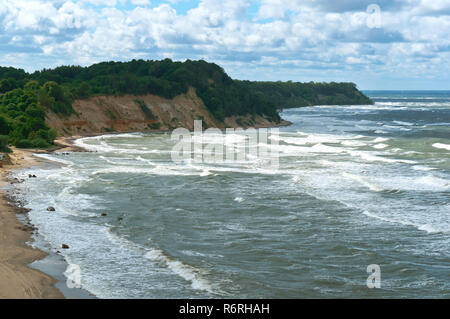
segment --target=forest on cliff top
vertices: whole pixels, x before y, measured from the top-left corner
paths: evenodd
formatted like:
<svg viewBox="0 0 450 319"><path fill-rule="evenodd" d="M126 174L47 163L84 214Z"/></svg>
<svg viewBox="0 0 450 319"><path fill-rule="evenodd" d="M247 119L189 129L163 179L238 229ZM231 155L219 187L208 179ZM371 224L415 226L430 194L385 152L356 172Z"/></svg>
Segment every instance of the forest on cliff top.
<svg viewBox="0 0 450 319"><path fill-rule="evenodd" d="M99 95L139 95L152 94L170 99L187 92L190 87L194 87L197 94L214 117L220 121L229 116L251 114L262 115L274 122L280 122L278 111L284 108L318 105L372 104L371 100L358 90L354 83L339 83L259 82L232 80L219 65L201 60L195 61L175 62L169 59L158 61L133 60L129 62L103 62L86 67L76 66L64 66L28 73L23 70L10 67L0 67L0 136L8 137L9 143L26 148L45 148L51 145L57 134L45 124L46 112L51 111L63 117L73 113L72 105L73 101Z"/></svg>

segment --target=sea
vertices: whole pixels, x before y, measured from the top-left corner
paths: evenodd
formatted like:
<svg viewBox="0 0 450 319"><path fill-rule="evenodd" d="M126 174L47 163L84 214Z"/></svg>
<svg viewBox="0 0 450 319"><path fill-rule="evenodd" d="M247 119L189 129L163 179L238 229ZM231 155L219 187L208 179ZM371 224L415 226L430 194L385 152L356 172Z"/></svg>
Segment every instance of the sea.
<svg viewBox="0 0 450 319"><path fill-rule="evenodd" d="M99 298L450 298L450 91L365 91L375 101L375 105L302 107L284 110L280 116L294 124L267 132L267 140L256 145L275 152L247 153L238 160L211 162L192 159L173 161L173 149L177 142L170 133L151 133L112 134L79 139L74 143L91 151L82 153L35 155L55 163L16 172L25 182L17 185L17 192L30 210L29 219L38 229L38 241L63 257L69 265L77 268L80 287ZM221 132L208 134L201 142L228 146ZM231 133L231 141L246 141L245 131ZM245 153L245 147L238 144L229 147ZM270 156L276 156L276 165L269 165ZM55 212L46 211L49 206L55 207ZM68 245L70 249L61 249L62 244ZM27 178L31 172L38 178Z"/></svg>

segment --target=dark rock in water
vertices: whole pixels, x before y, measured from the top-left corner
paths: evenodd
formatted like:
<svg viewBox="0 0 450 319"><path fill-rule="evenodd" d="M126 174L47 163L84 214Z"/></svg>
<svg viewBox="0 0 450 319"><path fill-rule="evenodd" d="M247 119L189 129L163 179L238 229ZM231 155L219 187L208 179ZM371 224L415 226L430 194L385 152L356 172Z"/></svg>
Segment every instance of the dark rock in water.
<svg viewBox="0 0 450 319"><path fill-rule="evenodd" d="M120 217L119 216L118 221L122 221L123 219L124 218Z"/></svg>
<svg viewBox="0 0 450 319"><path fill-rule="evenodd" d="M65 244L62 244L62 249L69 249L69 246Z"/></svg>
<svg viewBox="0 0 450 319"><path fill-rule="evenodd" d="M24 180L16 178L15 178L9 183L14 184L19 183L23 183L24 181Z"/></svg>
<svg viewBox="0 0 450 319"><path fill-rule="evenodd" d="M36 178L37 176L33 174L29 174L28 177L31 178Z"/></svg>
<svg viewBox="0 0 450 319"><path fill-rule="evenodd" d="M47 211L52 212L56 211L55 210L55 208L50 206L50 207L47 208Z"/></svg>
<svg viewBox="0 0 450 319"><path fill-rule="evenodd" d="M102 213L101 215L102 217L106 217L108 215L106 213Z"/></svg>

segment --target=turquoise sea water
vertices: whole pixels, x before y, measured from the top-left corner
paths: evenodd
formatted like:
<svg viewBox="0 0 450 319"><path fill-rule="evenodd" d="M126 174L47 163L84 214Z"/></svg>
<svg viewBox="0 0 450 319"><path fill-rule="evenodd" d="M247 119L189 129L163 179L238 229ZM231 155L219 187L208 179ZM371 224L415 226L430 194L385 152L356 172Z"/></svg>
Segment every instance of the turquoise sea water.
<svg viewBox="0 0 450 319"><path fill-rule="evenodd" d="M189 162L177 163L171 160L172 141L169 134L123 134L81 139L77 143L95 152L46 156L62 165L31 169L38 177L18 186L30 209L30 220L38 226L40 235L57 251L63 242L71 247L61 252L69 263L80 265L83 288L102 298L372 298L450 298L450 92L405 92L373 91L367 93L377 102L373 106L320 106L285 110L281 117L294 123L269 140L279 142L271 147L279 151L279 170L269 167L264 159L247 155L245 161L214 164ZM381 269L381 289L368 289L366 267L377 263ZM207 141L221 141L219 136L211 135ZM46 212L47 206L55 206L56 213ZM242 136L238 133L233 137L239 140Z"/></svg>

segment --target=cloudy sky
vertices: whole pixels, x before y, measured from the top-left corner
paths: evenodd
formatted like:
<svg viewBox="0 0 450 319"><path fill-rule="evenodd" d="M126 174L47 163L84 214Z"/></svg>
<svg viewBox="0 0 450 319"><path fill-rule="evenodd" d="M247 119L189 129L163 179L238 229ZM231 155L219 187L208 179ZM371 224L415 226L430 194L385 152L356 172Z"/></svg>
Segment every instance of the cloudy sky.
<svg viewBox="0 0 450 319"><path fill-rule="evenodd" d="M134 58L151 59L171 58L175 60L202 59L220 64L233 78L256 80L328 81L353 81L362 89L450 89L450 0L230 0L70 0L0 0L0 65L19 67L29 71L66 64L86 65L107 60L126 61Z"/></svg>

